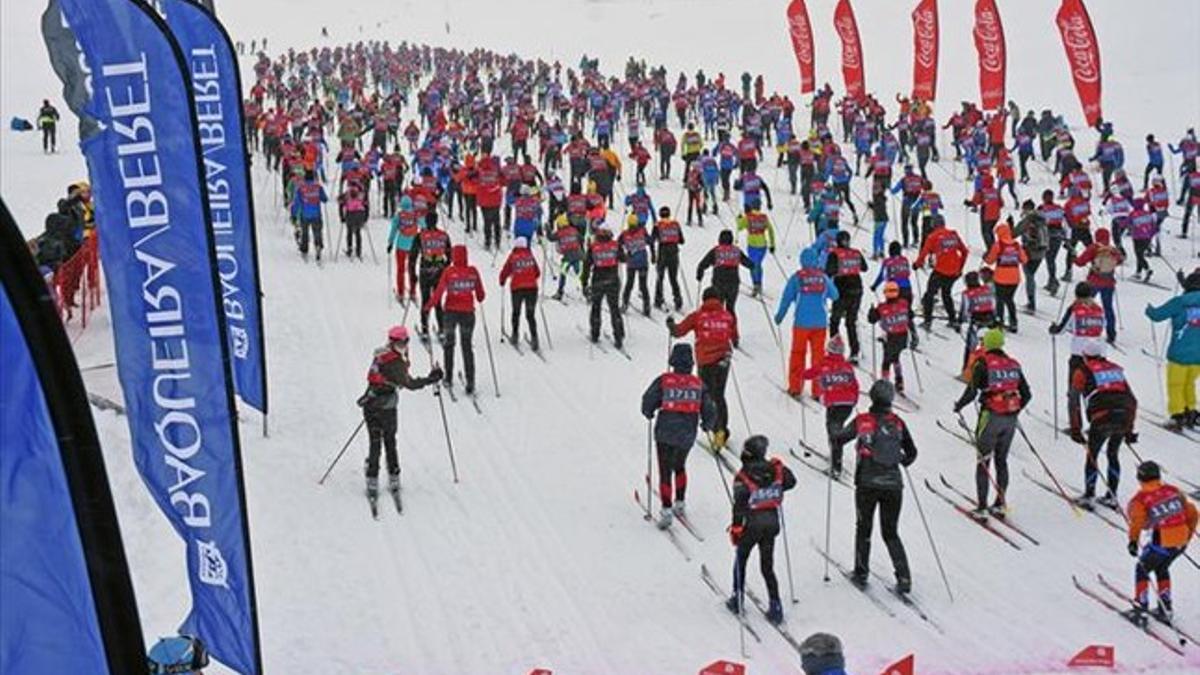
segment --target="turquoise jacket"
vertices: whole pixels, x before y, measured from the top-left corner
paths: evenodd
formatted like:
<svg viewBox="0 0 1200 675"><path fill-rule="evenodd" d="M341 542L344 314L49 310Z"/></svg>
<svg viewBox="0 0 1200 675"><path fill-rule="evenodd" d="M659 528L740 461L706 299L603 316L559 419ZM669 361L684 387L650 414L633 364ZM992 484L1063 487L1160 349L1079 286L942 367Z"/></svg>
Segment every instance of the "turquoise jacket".
<svg viewBox="0 0 1200 675"><path fill-rule="evenodd" d="M1171 324L1170 340L1167 353L1167 359L1174 363L1191 366L1200 365L1200 290L1183 293L1158 307L1147 305L1144 313L1151 321L1158 322L1170 320Z"/></svg>

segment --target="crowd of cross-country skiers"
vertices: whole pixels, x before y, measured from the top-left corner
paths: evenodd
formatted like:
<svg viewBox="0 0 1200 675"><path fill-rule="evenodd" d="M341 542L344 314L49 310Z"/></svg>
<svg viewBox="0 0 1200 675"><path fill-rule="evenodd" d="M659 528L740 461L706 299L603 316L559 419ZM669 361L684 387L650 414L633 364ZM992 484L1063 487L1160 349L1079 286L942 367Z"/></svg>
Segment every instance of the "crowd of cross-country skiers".
<svg viewBox="0 0 1200 675"><path fill-rule="evenodd" d="M793 317L785 391L807 408L806 390L824 407L831 478L841 478L845 445L852 444L858 515L853 580L866 585L875 511L901 593L910 592L912 577L897 529L905 468L917 458L917 446L897 411L908 394L902 356L928 338L948 338L935 322L963 336L962 393L953 410L976 406L972 440L978 452L974 519L1005 518L1009 452L1031 394L1017 357L1005 350L1005 335L1049 297L1060 304L1049 333L1071 333L1066 388L1070 437L1085 447L1083 507L1118 509L1119 447L1137 441L1138 401L1109 347L1118 347L1117 287L1130 251L1137 267L1126 281L1158 286L1174 298L1144 311L1151 321L1170 324L1166 357L1168 411L1161 424L1193 442L1199 421L1194 392L1200 369L1200 268L1151 282L1168 230L1183 238L1200 203L1199 147L1193 129L1166 150L1181 157L1176 176L1164 171L1164 146L1146 136L1147 163L1138 183L1110 121L1095 126L1095 151L1085 156L1073 129L1050 111L1021 113L1016 104L987 113L966 102L939 125L930 102L898 96L890 111L875 97L837 99L827 84L798 108L788 96L766 95L763 77L685 76L630 59L621 78L601 74L598 60L582 59L577 67L498 54L374 42L258 56L245 109L248 135L278 179L301 255L320 257L327 243L331 190L347 258L362 258L364 224L373 213L390 219L385 248L395 261L394 297L419 311L419 338L430 348L430 314L445 353L425 377L411 373L408 327L396 325L373 357L362 405L369 434L368 492L377 494L381 448L392 490L399 490L396 390L454 386L454 346L461 346L466 393L475 392L473 337L477 304L485 300L484 279L468 259L465 240L479 240L494 256L510 241L498 282L510 286L512 309L506 339L519 346L523 316L530 350L541 349L535 307L543 296L562 300L573 280L590 308L589 340L601 341L603 305L607 305L613 347L623 349L625 312L661 310L673 337L695 336L670 350L669 371L654 379L642 401L642 413L655 421L662 528L684 514L687 452L703 430L710 452L728 451L726 386L739 337L736 307L739 294L766 308L763 269L779 237L768 173L784 173L790 199L813 233L778 298L773 323ZM1158 465L1149 460L1137 468L1138 491L1127 503L1129 552L1137 558L1136 611L1171 613L1169 569L1196 529L1196 510L1181 490L1163 481ZM745 439L733 485L731 539L737 550L732 610L738 609L748 555L757 546L769 593L771 621L783 620L772 556L782 499L796 479L759 434ZM947 224L936 178L953 184L964 169L974 188L964 206L977 213L984 255L972 262L971 233ZM679 272L685 236L709 244L706 215L725 225L694 271L698 305ZM866 319L883 357L867 371L857 326L868 287ZM655 203L646 187L682 182L675 208ZM1033 169L1053 176L1057 187L1023 195ZM868 412L854 414L860 394L856 368L871 375ZM897 235L887 241L891 198L900 201ZM869 230L870 250L854 248L851 229ZM915 271L929 269L923 294ZM741 292L743 267L750 276L748 293Z"/></svg>

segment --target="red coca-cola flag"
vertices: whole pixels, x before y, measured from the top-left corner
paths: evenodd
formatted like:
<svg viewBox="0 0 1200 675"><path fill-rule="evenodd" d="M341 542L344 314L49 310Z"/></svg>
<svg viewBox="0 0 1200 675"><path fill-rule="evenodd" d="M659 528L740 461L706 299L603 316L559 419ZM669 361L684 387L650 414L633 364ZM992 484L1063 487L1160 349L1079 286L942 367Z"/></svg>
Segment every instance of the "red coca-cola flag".
<svg viewBox="0 0 1200 675"><path fill-rule="evenodd" d="M914 675L915 657L912 653L887 667L880 675Z"/></svg>
<svg viewBox="0 0 1200 675"><path fill-rule="evenodd" d="M839 0L834 12L834 26L841 40L842 48L841 60L844 84L848 96L855 99L862 99L865 95L865 76L860 38L853 10L849 0Z"/></svg>
<svg viewBox="0 0 1200 675"><path fill-rule="evenodd" d="M799 67L801 79L801 93L806 94L815 91L815 81L814 72L815 64L812 32L806 7L805 0L792 0L787 9L787 15L790 35L794 51Z"/></svg>
<svg viewBox="0 0 1200 675"><path fill-rule="evenodd" d="M1088 126L1095 126L1101 117L1101 64L1098 44L1092 23L1082 0L1063 0L1056 16L1056 22L1059 29L1074 83Z"/></svg>
<svg viewBox="0 0 1200 675"><path fill-rule="evenodd" d="M932 102L936 96L939 49L939 31L937 0L920 0L912 15L914 46L913 79L912 97Z"/></svg>
<svg viewBox="0 0 1200 675"><path fill-rule="evenodd" d="M974 41L978 55L981 107L986 110L993 110L1003 108L1005 101L1006 52L1004 32L1001 19L994 0L977 0L975 6Z"/></svg>
<svg viewBox="0 0 1200 675"><path fill-rule="evenodd" d="M746 675L746 667L742 664L723 660L719 660L706 666L700 671L699 675Z"/></svg>
<svg viewBox="0 0 1200 675"><path fill-rule="evenodd" d="M1068 663L1068 667L1073 668L1104 667L1109 668L1115 667L1115 651L1112 645L1091 645L1086 647L1073 657Z"/></svg>

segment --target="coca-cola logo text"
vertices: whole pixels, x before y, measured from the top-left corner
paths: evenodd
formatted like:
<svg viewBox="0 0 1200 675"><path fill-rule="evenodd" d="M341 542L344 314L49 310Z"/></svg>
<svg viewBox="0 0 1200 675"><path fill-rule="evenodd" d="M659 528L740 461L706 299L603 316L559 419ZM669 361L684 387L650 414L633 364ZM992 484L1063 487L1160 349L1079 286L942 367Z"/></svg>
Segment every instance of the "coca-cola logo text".
<svg viewBox="0 0 1200 675"><path fill-rule="evenodd" d="M981 68L987 72L996 73L1002 72L1004 68L1004 47L1002 30L998 16L990 9L984 8L977 13L974 32L979 50Z"/></svg>
<svg viewBox="0 0 1200 675"><path fill-rule="evenodd" d="M793 43L796 50L797 57L803 64L811 64L813 60L813 54L811 48L811 36L809 24L807 18L802 15L797 15L790 18L790 27Z"/></svg>
<svg viewBox="0 0 1200 675"><path fill-rule="evenodd" d="M835 27L842 41L842 64L844 68L856 69L860 67L858 37L855 24L851 16L835 19Z"/></svg>
<svg viewBox="0 0 1200 675"><path fill-rule="evenodd" d="M937 35L936 14L930 9L920 9L915 12L913 17L916 42L916 59L923 68L931 68L935 66L937 42Z"/></svg>
<svg viewBox="0 0 1200 675"><path fill-rule="evenodd" d="M1070 61L1074 78L1082 82L1090 84L1098 82L1100 78L1100 70L1097 52L1092 38L1091 31L1083 16L1074 15L1065 17L1060 17L1058 22L1063 41Z"/></svg>

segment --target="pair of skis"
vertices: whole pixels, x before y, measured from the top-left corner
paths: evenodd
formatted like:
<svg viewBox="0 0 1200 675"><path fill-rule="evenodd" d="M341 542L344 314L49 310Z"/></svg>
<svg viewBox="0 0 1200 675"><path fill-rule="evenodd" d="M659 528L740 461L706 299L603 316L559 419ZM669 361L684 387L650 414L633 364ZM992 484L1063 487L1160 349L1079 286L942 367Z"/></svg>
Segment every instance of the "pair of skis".
<svg viewBox="0 0 1200 675"><path fill-rule="evenodd" d="M705 564L701 564L701 580L722 600L722 611L729 612L724 603L728 598ZM793 636L784 623L773 623L768 620L768 624L796 651L798 655L803 655L800 642ZM769 611L768 605L752 590L744 588L744 598L758 610L765 620ZM757 642L762 643L761 638L743 613L731 614L753 638Z"/></svg>
<svg viewBox="0 0 1200 675"><path fill-rule="evenodd" d="M829 457L809 444L801 438L798 442L804 453L797 453L795 449L789 447L788 450L791 455L804 466L824 477L828 477L830 469L829 461ZM839 484L850 489L854 487L844 473L833 480ZM814 455L824 461L825 466L822 466L810 458Z"/></svg>
<svg viewBox="0 0 1200 675"><path fill-rule="evenodd" d="M398 515L403 515L403 505L399 487L398 485L396 490L387 490L391 495L393 503ZM380 517L378 503L378 494L373 496L368 493L367 497L371 514L374 520L379 520Z"/></svg>
<svg viewBox="0 0 1200 675"><path fill-rule="evenodd" d="M1109 592L1105 594L1095 588L1083 584L1077 576L1072 576L1074 587L1080 592L1129 622L1144 634L1179 656L1185 656L1184 648L1189 642L1196 645L1196 640L1173 623L1166 621L1162 618L1151 614L1156 623L1141 624L1135 621L1134 603L1132 598L1109 581L1101 574L1097 574L1097 580L1101 588ZM1168 637L1157 627L1160 625L1168 627L1173 633L1173 637Z"/></svg>
<svg viewBox="0 0 1200 675"><path fill-rule="evenodd" d="M659 528L652 515L649 502L643 502L639 492L636 488L634 491L634 499L639 508L643 513L643 518L646 522L657 530L664 533L671 542L688 563L692 560L691 552L679 537L677 532L673 527ZM704 541L695 530L689 524L684 528L700 541Z"/></svg>
<svg viewBox="0 0 1200 675"><path fill-rule="evenodd" d="M809 541L821 557L826 560L846 579L849 584L864 595L877 608L889 617L896 618L897 614L893 608L872 591L872 587L868 584L860 584L854 580L852 571L838 559L829 554L814 541ZM868 575L887 589L890 594L912 613L938 631L942 632L940 627L933 620L920 603L914 598L912 593L903 593L899 591L894 583L888 580L877 572L872 570Z"/></svg>
<svg viewBox="0 0 1200 675"><path fill-rule="evenodd" d="M1022 528L1011 522L1007 517L1001 518L979 519L972 512L972 497L950 483L944 476L939 474L940 481L946 492L936 487L926 478L924 482L928 490L952 507L956 511L994 536L1003 541L1015 550L1023 550L1018 538L1036 546L1041 543ZM1001 527L997 527L994 523L998 523Z"/></svg>

